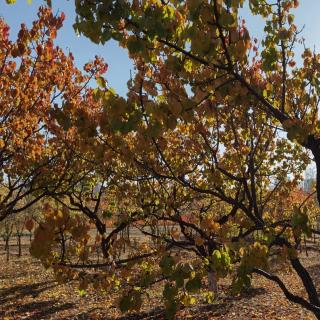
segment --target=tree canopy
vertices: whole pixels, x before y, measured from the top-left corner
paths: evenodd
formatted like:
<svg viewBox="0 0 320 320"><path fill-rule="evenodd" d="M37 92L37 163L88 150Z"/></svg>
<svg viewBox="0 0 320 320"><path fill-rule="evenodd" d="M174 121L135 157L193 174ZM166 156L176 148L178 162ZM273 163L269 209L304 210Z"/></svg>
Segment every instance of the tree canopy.
<svg viewBox="0 0 320 320"><path fill-rule="evenodd" d="M135 73L128 83L128 94L124 99L111 90L102 74L106 69L99 57L85 68L90 75L86 77L73 67L71 58L63 57L69 64L68 72L47 64L45 68L58 74L54 78L64 90L62 103L56 105L48 104L49 143L57 143L63 151L43 179L56 185L47 195L56 200L55 207L48 202L44 207L44 217L37 230L30 252L48 266L52 266L61 282L79 275L81 291L90 283L103 290L121 289L119 306L122 311L137 310L148 287L163 281L163 298L168 318L173 318L179 306L195 303L198 291L210 302L217 294L217 279L229 276L233 277L232 292L236 294L250 286L252 275L257 274L275 282L289 300L302 306L320 318L320 304L315 283L302 263L297 250L303 237L310 237L319 214L318 204L312 194L305 194L298 188L308 163L313 161L317 167L316 190L318 202L320 198L319 77L320 55L305 47L299 63L295 54L295 47L302 44L298 27L294 23L293 11L299 1L220 0L204 1L187 0L103 1L80 0L75 2L77 17L74 26L78 32L101 44L113 39L126 49L135 66ZM274 265L289 265L298 276L305 291L305 296L296 296L273 270ZM240 11L247 4L251 14L263 16L265 36L261 39L252 38ZM62 254L57 254L56 235L60 231L61 239L70 238L69 242L63 242ZM41 9L45 14L39 21L60 21L47 9ZM102 249L104 262L96 262L91 256L98 247ZM93 76L98 81L95 89L81 90ZM90 229L93 225L98 230L95 243L90 242ZM138 243L130 233L133 229L143 235L143 240ZM63 168L63 176L50 175L59 166ZM36 51L42 58L43 46ZM82 274L85 268L96 271ZM48 48L45 54L53 54Z"/></svg>

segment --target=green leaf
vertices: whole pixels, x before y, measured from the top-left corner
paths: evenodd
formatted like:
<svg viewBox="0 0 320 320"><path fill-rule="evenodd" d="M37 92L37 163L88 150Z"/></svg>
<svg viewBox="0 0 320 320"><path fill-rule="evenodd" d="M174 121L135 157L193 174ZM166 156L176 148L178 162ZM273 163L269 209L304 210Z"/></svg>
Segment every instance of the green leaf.
<svg viewBox="0 0 320 320"><path fill-rule="evenodd" d="M153 280L154 282L154 276L148 272L144 274L141 278L139 283L141 287L146 287L151 283L152 283Z"/></svg>
<svg viewBox="0 0 320 320"><path fill-rule="evenodd" d="M78 291L80 296L83 297L87 294L86 290L82 289L81 289L79 290Z"/></svg>
<svg viewBox="0 0 320 320"><path fill-rule="evenodd" d="M166 300L170 301L174 300L178 293L178 291L177 287L172 286L170 283L166 283L163 292L163 296Z"/></svg>
<svg viewBox="0 0 320 320"><path fill-rule="evenodd" d="M163 274L166 275L170 275L172 273L174 264L174 259L170 256L164 256L161 260L159 264L160 267Z"/></svg>
<svg viewBox="0 0 320 320"><path fill-rule="evenodd" d="M105 218L110 218L114 215L113 214L111 211L107 210L103 210L102 213L102 217Z"/></svg>
<svg viewBox="0 0 320 320"><path fill-rule="evenodd" d="M119 306L121 312L128 312L126 311L130 310L131 302L131 297L128 295L124 296L123 296L120 301Z"/></svg>
<svg viewBox="0 0 320 320"><path fill-rule="evenodd" d="M136 311L140 309L142 304L142 299L141 297L140 288L135 288L135 289L126 295L121 298L119 305L121 312L131 311L132 310L136 310Z"/></svg>
<svg viewBox="0 0 320 320"><path fill-rule="evenodd" d="M173 277L174 281L175 279L176 287L178 288L182 288L184 285L184 275L182 273L178 272L176 272Z"/></svg>
<svg viewBox="0 0 320 320"><path fill-rule="evenodd" d="M298 207L294 208L294 213L291 220L292 225L295 231L299 236L303 233L308 237L310 237L312 233L309 225L309 219L307 213L308 212L302 212Z"/></svg>
<svg viewBox="0 0 320 320"><path fill-rule="evenodd" d="M142 40L134 38L130 38L127 43L127 47L128 49L131 54L135 54L140 52L143 51L144 47L144 44Z"/></svg>
<svg viewBox="0 0 320 320"><path fill-rule="evenodd" d="M186 284L186 290L191 293L193 293L198 292L202 285L201 280L201 279L197 274L194 278L189 280Z"/></svg>
<svg viewBox="0 0 320 320"><path fill-rule="evenodd" d="M168 5L167 5L163 7L164 15L162 16L166 19L170 19L169 20L173 18L174 18L175 14L175 12L174 8Z"/></svg>
<svg viewBox="0 0 320 320"><path fill-rule="evenodd" d="M184 68L187 72L191 73L193 69L193 65L192 61L188 59L184 64Z"/></svg>
<svg viewBox="0 0 320 320"><path fill-rule="evenodd" d="M173 301L166 301L165 306L165 311L166 319L171 320L173 320L175 317L176 311L177 313L178 306L176 301L172 300Z"/></svg>
<svg viewBox="0 0 320 320"><path fill-rule="evenodd" d="M232 14L227 12L228 11L223 11L220 16L220 23L225 26L229 26L234 24L235 20L233 15Z"/></svg>
<svg viewBox="0 0 320 320"><path fill-rule="evenodd" d="M107 85L107 81L102 77L101 76L96 79L97 84L100 88L105 89Z"/></svg>

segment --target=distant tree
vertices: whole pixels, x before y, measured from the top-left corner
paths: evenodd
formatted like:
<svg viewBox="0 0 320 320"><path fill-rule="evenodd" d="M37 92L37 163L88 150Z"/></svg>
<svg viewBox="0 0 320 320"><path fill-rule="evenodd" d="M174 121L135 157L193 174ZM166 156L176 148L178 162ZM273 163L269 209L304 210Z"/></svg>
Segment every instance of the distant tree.
<svg viewBox="0 0 320 320"><path fill-rule="evenodd" d="M4 242L4 249L6 253L6 260L9 261L10 257L10 240L13 234L14 230L14 220L10 217L11 218L7 219L6 220L1 222L0 227L1 236Z"/></svg>

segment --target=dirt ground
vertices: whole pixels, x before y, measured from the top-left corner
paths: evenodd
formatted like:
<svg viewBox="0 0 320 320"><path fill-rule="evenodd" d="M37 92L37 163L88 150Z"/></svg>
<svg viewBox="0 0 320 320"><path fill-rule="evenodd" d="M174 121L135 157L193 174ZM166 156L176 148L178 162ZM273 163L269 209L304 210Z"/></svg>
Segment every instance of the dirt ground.
<svg viewBox="0 0 320 320"><path fill-rule="evenodd" d="M108 295L89 291L87 295L82 297L78 293L76 284L59 285L54 279L52 273L46 270L34 259L29 256L27 247L23 248L23 257L18 257L11 249L10 262L6 262L6 254L0 246L0 320L22 319L29 320L51 319L58 320L102 319L106 320L117 319L164 319L164 314L160 298L161 288L155 288L151 291L149 300L145 299L142 312L124 315L120 314L117 309L113 297ZM213 305L196 305L180 310L176 319L195 319L199 320L206 319L229 319L233 320L252 319L315 319L310 313L287 301L278 287L272 283L259 277L254 277L253 288L247 293L238 297L231 297L227 292L228 281L219 283L220 297ZM303 257L303 263L308 266L308 269L320 288L320 253L310 252L308 257ZM299 293L303 292L302 285L294 275L283 269L279 275L283 278L292 292Z"/></svg>

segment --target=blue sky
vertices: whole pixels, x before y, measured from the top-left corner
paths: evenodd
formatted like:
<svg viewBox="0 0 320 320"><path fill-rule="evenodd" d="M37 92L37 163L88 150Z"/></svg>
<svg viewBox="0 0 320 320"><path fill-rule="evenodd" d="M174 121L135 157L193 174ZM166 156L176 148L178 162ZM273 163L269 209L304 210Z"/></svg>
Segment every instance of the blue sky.
<svg viewBox="0 0 320 320"><path fill-rule="evenodd" d="M76 64L80 67L97 54L103 57L109 65L108 72L106 76L110 85L115 88L118 93L122 95L126 94L126 88L130 73L130 69L133 70L132 64L128 58L126 50L118 47L117 43L112 41L103 46L94 44L84 37L78 37L74 32L72 26L75 17L74 8L74 0L53 0L54 12L61 11L65 12L66 18L63 29L59 33L56 41L63 49L72 51L75 58ZM320 51L320 21L319 17L320 7L320 0L300 0L301 4L295 13L297 25L301 27L305 25L303 35L306 39L307 46L314 47ZM28 24L36 18L38 7L44 3L42 0L33 0L31 5L27 4L27 0L17 0L16 5L7 5L4 0L0 0L0 16L4 17L11 29L11 36L15 36L22 22L26 22ZM262 33L263 23L261 19L252 16L248 14L248 10L244 10L244 16L250 31L260 37Z"/></svg>
<svg viewBox="0 0 320 320"><path fill-rule="evenodd" d="M75 33L72 26L75 20L74 4L74 0L67 1L65 0L53 0L53 12L62 11L66 14L66 19L63 28L59 31L55 43L67 51L71 51L74 55L76 64L80 68L87 62L92 59L97 55L102 56L109 65L108 71L106 77L111 87L115 88L118 93L122 95L126 93L127 84L130 74L130 69L134 70L132 64L128 57L127 52L124 48L119 48L116 42L112 41L103 46L94 44L88 39L84 37L78 37ZM7 5L4 0L0 0L0 14L10 26L10 35L15 37L19 29L22 22L26 22L27 24L36 19L39 6L45 3L41 0L33 0L31 5L27 3L27 0L17 0L16 5Z"/></svg>

